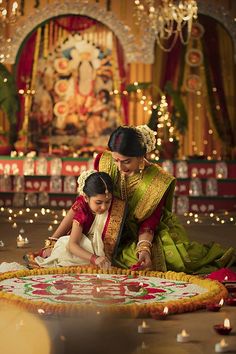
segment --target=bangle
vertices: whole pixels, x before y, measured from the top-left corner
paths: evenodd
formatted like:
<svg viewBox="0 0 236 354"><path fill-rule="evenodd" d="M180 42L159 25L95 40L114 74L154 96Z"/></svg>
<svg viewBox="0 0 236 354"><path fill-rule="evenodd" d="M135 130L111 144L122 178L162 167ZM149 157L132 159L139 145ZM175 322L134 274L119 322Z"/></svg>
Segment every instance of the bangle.
<svg viewBox="0 0 236 354"><path fill-rule="evenodd" d="M53 241L57 241L58 239L59 238L52 237L48 237L49 240Z"/></svg>
<svg viewBox="0 0 236 354"><path fill-rule="evenodd" d="M90 258L90 262L91 264L96 265L96 261L98 257L97 255L93 254L92 255Z"/></svg>
<svg viewBox="0 0 236 354"><path fill-rule="evenodd" d="M145 251L149 253L150 256L151 254L151 249L150 251L151 245L150 246L149 242L147 243L143 243L139 244L136 248L136 255L138 256L140 252Z"/></svg>
<svg viewBox="0 0 236 354"><path fill-rule="evenodd" d="M143 239L139 241L138 240L137 247L143 243L146 243L150 245L151 248L152 246L152 242L148 240Z"/></svg>

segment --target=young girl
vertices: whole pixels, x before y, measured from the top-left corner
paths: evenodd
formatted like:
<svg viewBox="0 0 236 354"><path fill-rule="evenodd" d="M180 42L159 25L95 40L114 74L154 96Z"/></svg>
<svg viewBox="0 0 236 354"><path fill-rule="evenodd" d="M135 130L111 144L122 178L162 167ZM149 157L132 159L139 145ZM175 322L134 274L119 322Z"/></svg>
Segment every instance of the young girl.
<svg viewBox="0 0 236 354"><path fill-rule="evenodd" d="M42 267L59 266L66 266L90 264L105 268L109 267L111 264L110 260L106 257L104 250L104 245L102 237L109 215L109 211L112 201L113 184L111 178L107 173L90 170L82 173L78 179L78 185L79 197L77 198L75 212L73 219L72 227L70 235L60 237L55 244L49 257L45 258L38 256L34 259L37 264Z"/></svg>

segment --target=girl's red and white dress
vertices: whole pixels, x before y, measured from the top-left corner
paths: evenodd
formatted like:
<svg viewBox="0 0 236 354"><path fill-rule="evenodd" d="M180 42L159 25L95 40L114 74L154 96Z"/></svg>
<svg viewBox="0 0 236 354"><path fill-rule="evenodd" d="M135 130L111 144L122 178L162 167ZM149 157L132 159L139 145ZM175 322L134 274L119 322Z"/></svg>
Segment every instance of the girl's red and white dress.
<svg viewBox="0 0 236 354"><path fill-rule="evenodd" d="M125 209L124 202L114 197L110 208L104 214L93 214L83 196L78 196L72 207L75 213L73 220L77 221L82 227L83 233L79 245L80 247L89 252L98 256L107 256L112 262L112 257L116 247L116 243L119 236ZM59 238L54 246L51 254L47 259L40 256L35 257L34 261L41 267L66 266L84 265L89 263L89 261L74 255L69 251L68 247L70 235L66 235Z"/></svg>

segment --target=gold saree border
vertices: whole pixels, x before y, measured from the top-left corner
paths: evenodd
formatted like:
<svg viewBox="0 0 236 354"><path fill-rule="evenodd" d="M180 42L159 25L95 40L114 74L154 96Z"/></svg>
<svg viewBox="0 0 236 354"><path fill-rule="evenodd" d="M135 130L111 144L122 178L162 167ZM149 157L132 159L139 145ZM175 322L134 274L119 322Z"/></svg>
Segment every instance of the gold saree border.
<svg viewBox="0 0 236 354"><path fill-rule="evenodd" d="M99 315L105 315L133 317L148 317L156 313L163 311L164 307L168 305L169 315L173 314L194 311L205 308L208 304L218 303L222 298L225 299L228 295L228 291L222 284L217 281L209 279L204 279L197 276L189 275L182 272L177 273L170 271L166 272L146 271L135 271L113 267L106 270L91 266L78 266L76 267L44 268L29 270L12 271L0 274L0 282L6 279L25 277L35 275L60 274L109 274L122 275L158 277L164 279L180 281L191 283L207 289L205 293L189 298L181 299L173 301L168 301L163 303L158 302L147 304L108 305L103 307L92 304L78 304L72 303L51 304L41 301L37 301L27 300L22 296L0 291L0 301L18 306L32 312L38 312L40 309L45 311L45 315L49 314L60 315L73 315L78 314L86 316L89 312L95 315L99 309Z"/></svg>
<svg viewBox="0 0 236 354"><path fill-rule="evenodd" d="M105 255L111 260L121 231L121 227L122 227L125 214L125 211L126 205L124 201L120 199L116 198L114 198L111 209L109 217L109 219L105 232L104 239L103 239Z"/></svg>
<svg viewBox="0 0 236 354"><path fill-rule="evenodd" d="M146 215L151 215L161 200L171 183L175 181L175 178L164 171L161 167L156 165L157 172L156 174L149 183L146 183L147 187L142 197L140 197L138 202L134 210L134 215L140 222L148 216Z"/></svg>

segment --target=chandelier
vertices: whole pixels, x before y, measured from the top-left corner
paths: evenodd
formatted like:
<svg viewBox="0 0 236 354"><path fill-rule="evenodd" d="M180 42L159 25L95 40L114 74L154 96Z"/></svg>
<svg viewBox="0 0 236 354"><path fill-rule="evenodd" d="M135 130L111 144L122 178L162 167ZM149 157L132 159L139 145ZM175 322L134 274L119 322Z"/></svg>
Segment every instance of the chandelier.
<svg viewBox="0 0 236 354"><path fill-rule="evenodd" d="M18 13L18 2L16 1L13 2L11 10L8 5L8 3L10 2L6 1L6 6L3 6L3 0L0 0L0 25L1 27L5 27L5 25L15 23L19 14Z"/></svg>
<svg viewBox="0 0 236 354"><path fill-rule="evenodd" d="M179 37L183 44L187 44L190 38L193 20L197 19L197 13L198 9L196 0L134 0L135 8L134 14L136 21L136 25L142 28L146 27L147 28L154 33L156 41L162 50L167 51L171 51Z"/></svg>

